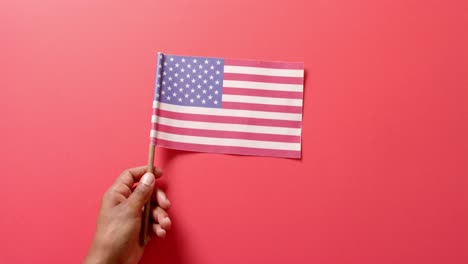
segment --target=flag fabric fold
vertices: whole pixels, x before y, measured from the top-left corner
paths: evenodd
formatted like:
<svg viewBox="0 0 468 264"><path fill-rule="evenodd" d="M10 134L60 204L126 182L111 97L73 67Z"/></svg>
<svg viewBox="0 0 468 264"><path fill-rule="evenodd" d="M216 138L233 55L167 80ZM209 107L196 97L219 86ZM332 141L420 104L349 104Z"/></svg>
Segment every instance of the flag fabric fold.
<svg viewBox="0 0 468 264"><path fill-rule="evenodd" d="M303 95L304 69L303 63L258 61L172 55L158 53L152 121L152 127L150 135L152 142L158 146L189 151L291 158L301 158L301 138Z"/></svg>

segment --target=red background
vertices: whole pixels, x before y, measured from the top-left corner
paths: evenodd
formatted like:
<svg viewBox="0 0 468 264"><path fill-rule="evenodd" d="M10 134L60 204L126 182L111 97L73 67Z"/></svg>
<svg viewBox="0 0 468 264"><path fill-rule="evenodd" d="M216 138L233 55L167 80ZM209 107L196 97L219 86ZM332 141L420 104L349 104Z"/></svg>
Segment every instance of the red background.
<svg viewBox="0 0 468 264"><path fill-rule="evenodd" d="M48 0L36 1L7 0L0 3L0 84L1 136L0 247L2 263L79 263L85 255L92 238L101 195L123 169L146 163L156 51L176 54L305 62L306 74L302 161L297 160L195 153L158 149L156 163L164 168L174 227L167 239L150 243L142 262L147 263L468 263L468 1L362 0L305 0L271 1L267 0L79 1Z"/></svg>

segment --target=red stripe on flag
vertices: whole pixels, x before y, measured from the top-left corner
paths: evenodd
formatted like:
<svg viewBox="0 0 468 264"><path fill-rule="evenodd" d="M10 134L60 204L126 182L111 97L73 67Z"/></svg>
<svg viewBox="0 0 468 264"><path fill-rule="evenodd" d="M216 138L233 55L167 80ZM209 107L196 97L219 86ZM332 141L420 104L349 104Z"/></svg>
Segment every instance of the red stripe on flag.
<svg viewBox="0 0 468 264"><path fill-rule="evenodd" d="M301 69L305 68L303 63L293 62L277 62L261 61L247 60L229 59L225 59L224 61L224 65L235 66L259 67L264 68L288 69Z"/></svg>
<svg viewBox="0 0 468 264"><path fill-rule="evenodd" d="M255 148L224 146L207 145L199 144L183 143L164 140L160 139L155 139L158 146L167 148L197 152L202 152L221 153L243 155L271 156L275 157L294 158L300 158L302 152L298 151L276 150Z"/></svg>
<svg viewBox="0 0 468 264"><path fill-rule="evenodd" d="M267 90L253 89L237 88L227 87L223 87L223 94L240 95L252 96L269 97L278 98L299 99L303 99L303 93L301 92L289 91L279 91Z"/></svg>
<svg viewBox="0 0 468 264"><path fill-rule="evenodd" d="M246 81L261 82L271 83L292 84L303 84L303 78L301 77L290 77L274 76L256 75L250 74L228 73L224 73L224 80Z"/></svg>
<svg viewBox="0 0 468 264"><path fill-rule="evenodd" d="M301 114L302 112L302 107L296 106L273 105L261 104L246 103L234 102L222 102L222 108L227 109L234 109L247 110L260 111L273 112L292 113Z"/></svg>
<svg viewBox="0 0 468 264"><path fill-rule="evenodd" d="M292 143L300 143L301 141L300 136L278 135L269 134L253 133L244 132L222 131L217 130L195 129L175 127L166 125L152 123L152 129L157 131L170 133L174 134L205 137L223 138L238 139L252 140L265 141L279 142Z"/></svg>
<svg viewBox="0 0 468 264"><path fill-rule="evenodd" d="M301 121L283 120L270 119L252 118L243 117L227 116L223 116L205 115L199 114L181 113L169 111L158 109L153 109L153 115L174 119L189 121L208 122L216 123L239 124L253 125L264 126L281 127L292 128L301 128Z"/></svg>

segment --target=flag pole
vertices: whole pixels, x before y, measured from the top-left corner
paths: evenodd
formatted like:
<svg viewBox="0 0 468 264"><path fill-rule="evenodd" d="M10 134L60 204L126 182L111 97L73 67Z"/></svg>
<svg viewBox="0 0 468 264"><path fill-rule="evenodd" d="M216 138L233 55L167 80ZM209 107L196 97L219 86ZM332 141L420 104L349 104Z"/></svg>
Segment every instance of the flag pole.
<svg viewBox="0 0 468 264"><path fill-rule="evenodd" d="M147 234L150 222L151 200L150 198L145 205L144 208L142 219L142 226L140 232L140 244L141 246L145 246L147 241ZM153 169L154 167L154 161L155 145L152 141L149 146L147 172L154 173Z"/></svg>
<svg viewBox="0 0 468 264"><path fill-rule="evenodd" d="M143 211L139 242L141 246L145 246L147 242L148 235L148 231L150 223L151 199L149 199L145 205ZM153 135L152 129L150 135L151 140L150 140L148 156L147 172L154 173L154 159L156 143L156 135ZM164 57L162 52L158 52L157 57L156 69L155 86L155 95L158 91L158 87L160 86L162 68ZM158 102L155 98L156 101L153 101L153 111L158 108ZM156 124L157 122L152 118L152 123ZM157 96L154 97L157 98Z"/></svg>

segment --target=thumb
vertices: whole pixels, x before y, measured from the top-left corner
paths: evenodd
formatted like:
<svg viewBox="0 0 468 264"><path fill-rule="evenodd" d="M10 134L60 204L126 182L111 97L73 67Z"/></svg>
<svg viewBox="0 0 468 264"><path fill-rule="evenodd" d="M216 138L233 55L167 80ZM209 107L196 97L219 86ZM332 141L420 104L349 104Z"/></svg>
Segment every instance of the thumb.
<svg viewBox="0 0 468 264"><path fill-rule="evenodd" d="M155 177L152 173L148 172L142 176L137 186L128 199L128 203L129 203L131 208L137 210L135 211L140 212L142 207L144 206L147 201L151 198L151 194L154 188L155 181Z"/></svg>

